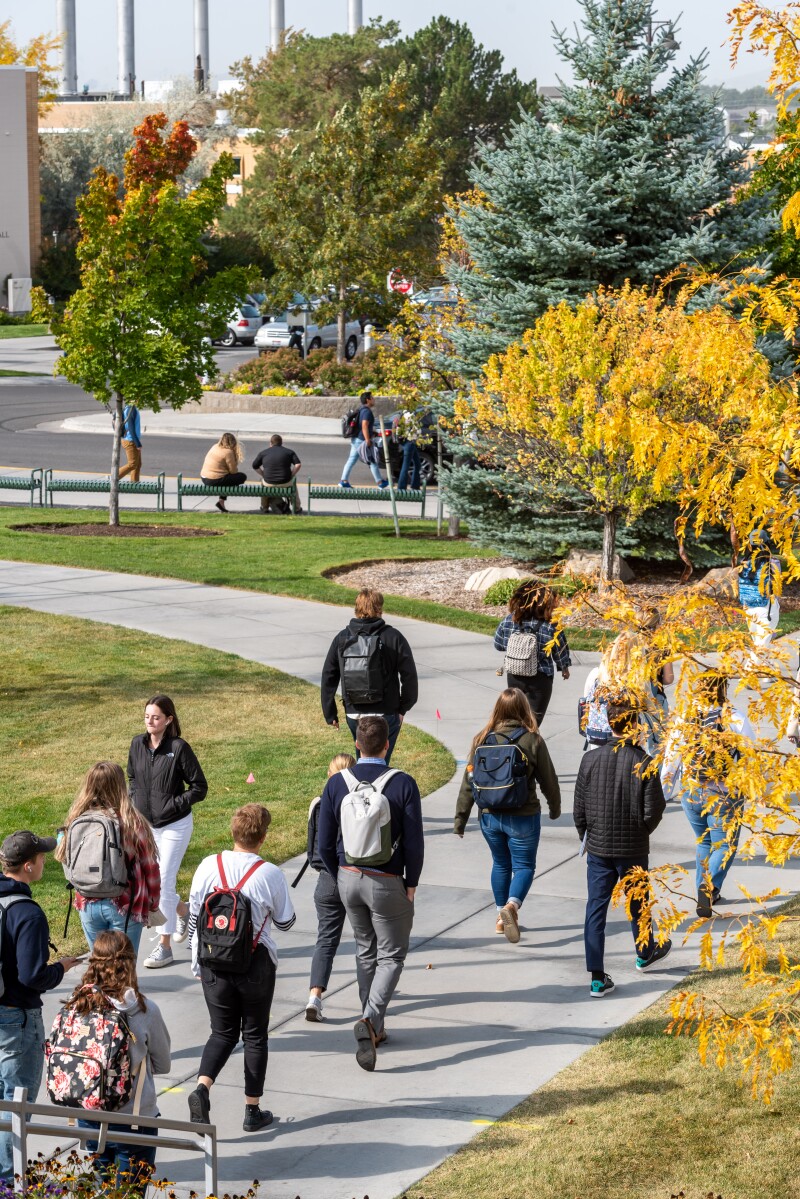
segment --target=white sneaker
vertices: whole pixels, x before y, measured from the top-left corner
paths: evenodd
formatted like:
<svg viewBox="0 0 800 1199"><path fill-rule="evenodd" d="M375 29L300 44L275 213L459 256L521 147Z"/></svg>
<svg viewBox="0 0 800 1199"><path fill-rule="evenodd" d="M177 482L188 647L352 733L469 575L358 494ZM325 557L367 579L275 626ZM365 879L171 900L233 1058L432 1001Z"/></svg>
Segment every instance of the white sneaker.
<svg viewBox="0 0 800 1199"><path fill-rule="evenodd" d="M173 964L174 959L172 951L159 942L144 961L144 966L148 968L159 968L168 966Z"/></svg>
<svg viewBox="0 0 800 1199"><path fill-rule="evenodd" d="M309 996L305 1011L306 1020L310 1022L322 1022L323 1018L322 1011L323 1006L321 998L312 993Z"/></svg>
<svg viewBox="0 0 800 1199"><path fill-rule="evenodd" d="M177 944L183 943L186 939L188 934L188 911L187 915L183 917L176 913L176 930L172 936L173 942Z"/></svg>

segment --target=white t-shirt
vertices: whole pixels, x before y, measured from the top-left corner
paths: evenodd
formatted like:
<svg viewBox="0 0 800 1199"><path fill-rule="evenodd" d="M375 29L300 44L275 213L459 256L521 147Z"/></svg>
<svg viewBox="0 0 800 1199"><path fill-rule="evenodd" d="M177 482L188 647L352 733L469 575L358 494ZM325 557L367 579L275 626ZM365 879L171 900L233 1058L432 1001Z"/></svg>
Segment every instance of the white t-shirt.
<svg viewBox="0 0 800 1199"><path fill-rule="evenodd" d="M295 922L296 918L285 877L278 867L265 861L244 884L242 892L250 900L254 930L260 928L259 943L265 945L273 961L277 965L277 949L271 934L271 925L283 931L288 931ZM205 857L196 870L192 881L189 902L192 957L192 972L198 977L200 972L197 957L197 923L206 898L214 888L222 885L216 855ZM235 886L255 862L264 862L257 853L227 850L221 856L228 886Z"/></svg>

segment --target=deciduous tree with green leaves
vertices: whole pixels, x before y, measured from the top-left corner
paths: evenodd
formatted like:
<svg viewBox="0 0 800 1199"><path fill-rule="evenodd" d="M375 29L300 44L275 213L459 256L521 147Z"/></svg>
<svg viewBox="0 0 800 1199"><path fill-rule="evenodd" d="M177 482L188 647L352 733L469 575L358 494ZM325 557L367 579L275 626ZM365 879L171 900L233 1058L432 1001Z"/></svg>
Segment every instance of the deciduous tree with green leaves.
<svg viewBox="0 0 800 1199"><path fill-rule="evenodd" d="M126 402L154 412L167 402L176 408L201 396L200 378L214 369L209 330L223 323L248 282L244 271L233 271L204 280L205 262L200 239L225 205L225 182L232 174L232 158L224 153L212 167L207 178L185 197L177 184L197 149L186 122L177 122L165 137L166 118L163 113L149 116L134 131L134 140L127 155L121 195L117 177L99 167L79 203L81 285L73 296L57 341L63 351L57 371L112 409L114 421L108 524L119 525L119 466L123 406Z"/></svg>

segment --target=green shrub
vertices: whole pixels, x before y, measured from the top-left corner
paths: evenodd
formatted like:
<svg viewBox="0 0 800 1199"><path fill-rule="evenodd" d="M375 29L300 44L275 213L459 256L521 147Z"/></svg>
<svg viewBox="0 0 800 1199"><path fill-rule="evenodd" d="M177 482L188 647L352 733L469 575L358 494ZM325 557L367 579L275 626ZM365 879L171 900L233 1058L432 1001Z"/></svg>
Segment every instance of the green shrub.
<svg viewBox="0 0 800 1199"><path fill-rule="evenodd" d="M52 311L44 288L40 286L33 286L30 292L31 304L30 319L31 323L42 324L49 325L51 319Z"/></svg>
<svg viewBox="0 0 800 1199"><path fill-rule="evenodd" d="M362 355L351 362L337 363L335 349L329 348L312 351L304 361L295 350L284 349L265 354L240 366L217 381L219 389L230 390L241 384L247 384L253 393L288 387L319 389L320 394L335 396L356 395L367 387L379 392L385 382L377 354Z"/></svg>
<svg viewBox="0 0 800 1199"><path fill-rule="evenodd" d="M507 605L513 593L521 583L537 580L558 594L568 597L572 596L582 589L584 585L580 578L570 575L558 576L527 576L520 579L511 578L499 580L490 586L485 593L483 602L488 606L499 605Z"/></svg>
<svg viewBox="0 0 800 1199"><path fill-rule="evenodd" d="M12 314L3 309L0 309L0 326L6 326L23 325L32 323L31 318L28 314L22 315Z"/></svg>

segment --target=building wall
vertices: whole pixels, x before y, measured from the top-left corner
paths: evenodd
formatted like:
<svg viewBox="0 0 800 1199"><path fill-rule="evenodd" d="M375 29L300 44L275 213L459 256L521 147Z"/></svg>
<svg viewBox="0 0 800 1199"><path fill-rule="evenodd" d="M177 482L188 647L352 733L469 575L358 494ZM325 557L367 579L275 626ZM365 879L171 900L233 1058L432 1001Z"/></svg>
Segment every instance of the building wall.
<svg viewBox="0 0 800 1199"><path fill-rule="evenodd" d="M38 88L38 74L35 69L17 66L0 66L0 286L4 287L0 299L4 304L7 293L4 285L7 275L23 278L30 277L33 263L38 260L39 240L39 170L36 104Z"/></svg>

